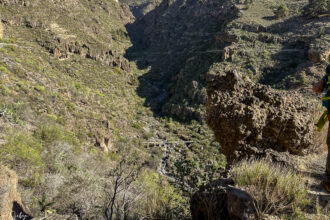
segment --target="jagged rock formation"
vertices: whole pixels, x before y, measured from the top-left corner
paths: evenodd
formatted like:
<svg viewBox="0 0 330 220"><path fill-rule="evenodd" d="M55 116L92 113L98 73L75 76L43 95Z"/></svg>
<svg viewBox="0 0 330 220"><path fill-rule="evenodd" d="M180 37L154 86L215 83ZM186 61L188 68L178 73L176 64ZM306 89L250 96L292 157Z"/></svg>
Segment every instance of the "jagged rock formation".
<svg viewBox="0 0 330 220"><path fill-rule="evenodd" d="M287 152L298 155L304 155L315 148L313 140L314 136L314 123L312 110L302 96L295 92L283 92L274 90L267 86L254 83L246 76L241 76L236 71L232 72L220 73L208 75L208 101L206 105L207 117L207 123L214 132L216 139L222 147L223 152L226 156L229 163L237 159L251 155L263 155L267 149L272 149L281 152Z"/></svg>
<svg viewBox="0 0 330 220"><path fill-rule="evenodd" d="M29 213L29 212L25 207L21 200L20 194L18 193L17 188L18 179L16 173L13 171L8 169L7 167L0 165L0 220L5 220L16 219L14 220L22 219L27 220L32 219L32 218Z"/></svg>
<svg viewBox="0 0 330 220"><path fill-rule="evenodd" d="M305 155L309 152L317 151L321 146L320 141L316 141L318 138L314 131L314 112L312 107L299 93L278 91L267 86L252 82L247 76L241 75L236 71L216 72L211 71L207 77L208 89L208 100L206 106L208 124L214 132L216 139L220 144L229 164L248 157L257 158L265 158L272 163L276 163L294 168L301 167L301 160L307 160L306 156L301 158L295 155ZM253 205L254 201L246 191L233 187L234 182L229 179L222 178L202 187L193 196L191 202L191 208L193 219L258 219ZM318 197L318 201L323 201L323 197ZM310 197L315 198L315 194Z"/></svg>

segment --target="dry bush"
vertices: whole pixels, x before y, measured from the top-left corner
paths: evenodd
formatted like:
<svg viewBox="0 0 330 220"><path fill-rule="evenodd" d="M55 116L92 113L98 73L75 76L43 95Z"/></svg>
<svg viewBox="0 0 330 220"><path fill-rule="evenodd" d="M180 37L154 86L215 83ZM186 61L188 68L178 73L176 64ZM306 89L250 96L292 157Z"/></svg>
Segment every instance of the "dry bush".
<svg viewBox="0 0 330 220"><path fill-rule="evenodd" d="M32 191L26 188L22 194L24 200L35 216L40 216L44 215L38 202L45 195L48 203L54 203L50 209L60 214L75 214L81 219L173 219L189 217L187 200L185 200L177 190L167 182L165 178L160 176L153 171L143 167L144 161L139 153L125 149L126 155L121 157L115 153L107 155L97 151L88 152L82 149L78 151L76 147L69 144L59 142L55 142L46 146L42 155L43 160L47 162L41 183Z"/></svg>
<svg viewBox="0 0 330 220"><path fill-rule="evenodd" d="M142 167L140 162L128 157L122 157L113 167L109 172L106 179L105 191L106 193L104 207L104 219L108 220L115 219L183 219L189 217L188 212L185 208L187 207L186 201L176 189L167 183L166 179L160 176L153 171Z"/></svg>
<svg viewBox="0 0 330 220"><path fill-rule="evenodd" d="M262 218L265 214L276 215L287 213L291 213L298 209L305 207L310 201L307 196L307 191L301 176L293 172L286 168L276 165L269 164L263 160L257 161L254 160L250 161L244 161L234 166L231 173L236 184L248 192L254 200L254 203L259 217Z"/></svg>

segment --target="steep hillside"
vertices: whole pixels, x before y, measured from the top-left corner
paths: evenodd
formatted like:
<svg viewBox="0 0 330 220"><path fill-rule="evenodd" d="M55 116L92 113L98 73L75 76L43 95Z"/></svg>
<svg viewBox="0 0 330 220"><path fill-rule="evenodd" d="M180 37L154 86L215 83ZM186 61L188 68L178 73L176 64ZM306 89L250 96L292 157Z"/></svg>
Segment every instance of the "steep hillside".
<svg viewBox="0 0 330 220"><path fill-rule="evenodd" d="M115 177L111 175L125 161L125 172L133 171L134 176L139 178L130 189L129 199L140 196L132 201L127 216L166 216L177 215L188 216L188 194L202 183L217 177L217 171L223 167L225 162L209 130L197 123L181 124L169 118L155 118L152 111L144 105L145 98L135 93L139 85L138 77L146 72L138 68L134 62L130 62L122 56L132 44L125 27L134 17L130 12L128 6L122 5L115 1L40 1L1 1L0 12L1 17L0 40L0 155L1 163L17 171L22 199L31 210L34 216L42 215L47 211L55 210L60 214L75 214L81 219L104 218L104 210L112 188L111 182ZM116 216L125 211L118 208L125 194L121 193L116 201ZM52 203L52 207L39 207L43 199ZM153 209L147 205L152 200L156 202ZM170 212L165 210L173 206L177 207ZM84 188L83 194L78 193ZM155 190L160 193L152 194Z"/></svg>
<svg viewBox="0 0 330 220"><path fill-rule="evenodd" d="M0 0L0 163L16 171L22 200L35 216L63 214L80 219L107 219L111 216L122 219L190 219L189 198L200 186L218 178L226 164L226 160L205 121L207 96L206 79L219 73L237 71L248 76L261 88L272 87L283 90L293 90L304 97L301 106L317 102L317 97L309 92L309 84L320 78L329 59L329 16L308 18L300 14L307 1L285 1L289 12L286 17L276 18L276 11L283 2L279 0L243 1L221 0L136 0L132 1L100 0ZM308 117L320 111L319 105ZM224 100L239 100L224 96ZM308 129L312 129L310 119ZM242 91L236 91L243 97ZM217 134L217 140L223 135Z"/></svg>

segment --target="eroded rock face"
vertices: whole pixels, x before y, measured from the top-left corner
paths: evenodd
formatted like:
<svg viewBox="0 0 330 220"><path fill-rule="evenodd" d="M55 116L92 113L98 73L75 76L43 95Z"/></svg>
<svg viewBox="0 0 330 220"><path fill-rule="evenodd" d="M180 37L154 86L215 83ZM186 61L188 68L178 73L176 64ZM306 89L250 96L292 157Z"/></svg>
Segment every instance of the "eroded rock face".
<svg viewBox="0 0 330 220"><path fill-rule="evenodd" d="M297 155L304 155L315 148L313 140L314 134L314 128L313 113L307 102L302 96L295 92L283 92L275 90L263 85L253 83L248 77L239 75L236 71L232 72L211 74L208 75L208 100L206 105L207 117L207 123L214 132L216 139L221 145L223 152L226 156L229 163L250 155L259 155L269 149L281 152L287 152Z"/></svg>
<svg viewBox="0 0 330 220"><path fill-rule="evenodd" d="M24 207L23 203L22 203L20 195L17 190L17 184L18 180L17 176L14 171L12 171L5 167L0 165L0 220L20 219L24 219L27 220L32 219L31 215L30 215L28 210Z"/></svg>
<svg viewBox="0 0 330 220"><path fill-rule="evenodd" d="M103 152L107 153L112 150L113 150L113 129L110 122L107 119L103 118L100 123L99 126L100 127L96 129L94 134L95 142L95 146L100 148Z"/></svg>

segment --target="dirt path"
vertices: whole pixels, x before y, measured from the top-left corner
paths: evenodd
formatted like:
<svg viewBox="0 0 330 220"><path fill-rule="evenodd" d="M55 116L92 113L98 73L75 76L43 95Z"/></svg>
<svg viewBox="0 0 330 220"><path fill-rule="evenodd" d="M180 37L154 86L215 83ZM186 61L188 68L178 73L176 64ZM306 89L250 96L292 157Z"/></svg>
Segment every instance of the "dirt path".
<svg viewBox="0 0 330 220"><path fill-rule="evenodd" d="M299 162L299 167L296 168L303 174L307 181L309 190L308 191L313 200L313 205L317 205L318 202L321 207L326 208L324 207L330 208L330 193L329 193L323 188L322 183L325 177L324 172L325 174L325 170L326 162L327 152L324 152L324 153L316 155L311 155L307 158L300 159Z"/></svg>

